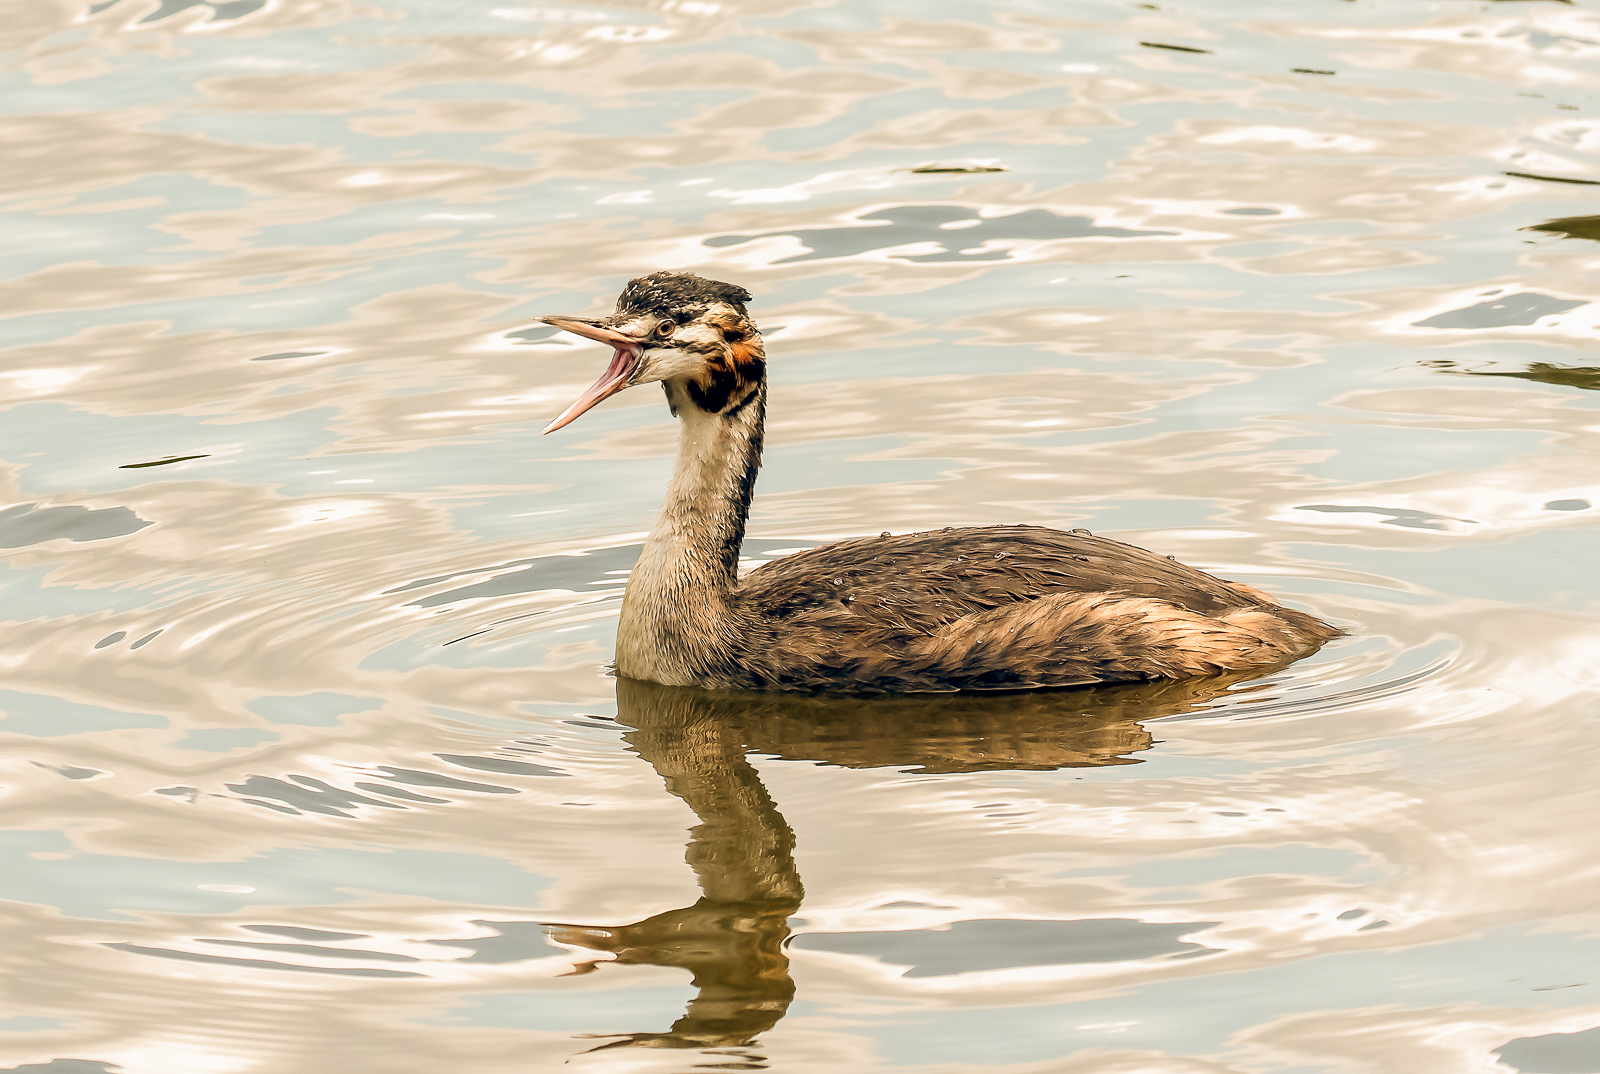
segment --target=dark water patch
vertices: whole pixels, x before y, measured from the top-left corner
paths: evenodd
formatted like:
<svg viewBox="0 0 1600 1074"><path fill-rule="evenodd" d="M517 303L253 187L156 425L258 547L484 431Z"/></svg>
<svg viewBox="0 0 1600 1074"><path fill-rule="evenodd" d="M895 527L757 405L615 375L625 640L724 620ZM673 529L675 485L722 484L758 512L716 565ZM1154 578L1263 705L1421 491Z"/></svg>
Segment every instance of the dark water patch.
<svg viewBox="0 0 1600 1074"><path fill-rule="evenodd" d="M805 933L790 941L799 948L873 957L892 965L909 965L906 977L935 977L976 971L1036 966L1118 962L1181 954L1200 955L1213 950L1177 938L1213 926L1216 922L1157 924L1130 919L1097 919L1070 921L990 919L958 921L945 930L914 930L848 933Z"/></svg>
<svg viewBox="0 0 1600 1074"><path fill-rule="evenodd" d="M36 503L15 505L0 512L0 547L16 548L62 538L78 543L107 539L137 532L155 523L139 518L130 508L118 507L96 509L75 505L39 508Z"/></svg>
<svg viewBox="0 0 1600 1074"><path fill-rule="evenodd" d="M1223 210L1221 211L1226 214L1247 216L1252 215L1268 216L1273 215L1281 215L1281 211L1277 209L1268 207L1237 207Z"/></svg>
<svg viewBox="0 0 1600 1074"><path fill-rule="evenodd" d="M892 255L899 260L918 262L989 260L1010 257L1006 251L987 251L976 254L959 253L990 240L1037 240L1079 238L1120 238L1177 235L1174 231L1098 227L1090 217L1059 215L1048 210L1034 209L999 217L979 218L975 209L950 205L908 205L889 208L858 216L863 225L835 228L778 230L756 234L715 236L704 240L704 246L730 247L765 238L785 236L797 238L811 252L781 259L774 264L847 257L913 243L934 242L940 246L939 253ZM940 226L972 219L978 223L957 229Z"/></svg>
<svg viewBox="0 0 1600 1074"><path fill-rule="evenodd" d="M1506 171L1502 173L1507 176L1549 182L1579 185L1595 185L1600 186L1600 181L1567 177L1549 176L1522 172ZM1556 2L1568 2L1568 0L1556 0Z"/></svg>
<svg viewBox="0 0 1600 1074"><path fill-rule="evenodd" d="M328 353L324 351L291 351L253 357L248 361L259 362L283 360L321 356Z"/></svg>
<svg viewBox="0 0 1600 1074"><path fill-rule="evenodd" d="M107 943L102 945L110 949L155 957L218 965L354 977L385 978L418 978L426 976L417 972L363 967L327 967L305 966L273 961L218 956L201 953L150 947L128 943Z"/></svg>
<svg viewBox="0 0 1600 1074"><path fill-rule="evenodd" d="M1378 920L1363 926L1356 931L1370 931L1392 926L1388 920Z"/></svg>
<svg viewBox="0 0 1600 1074"><path fill-rule="evenodd" d="M290 775L294 783L272 777L251 775L244 782L224 785L229 789L263 804L262 799L280 802L296 812L309 812L349 818L355 815L345 810L358 805L369 805L389 809L403 809L400 805L341 790L323 781L301 775Z"/></svg>
<svg viewBox="0 0 1600 1074"><path fill-rule="evenodd" d="M264 934L281 936L306 941L337 941L368 938L368 934L339 932L294 926L274 925L244 925L243 929Z"/></svg>
<svg viewBox="0 0 1600 1074"><path fill-rule="evenodd" d="M1600 241L1600 215L1591 215L1553 219L1521 230L1563 234L1567 236Z"/></svg>
<svg viewBox="0 0 1600 1074"><path fill-rule="evenodd" d="M0 1068L6 1074L114 1074L123 1070L121 1066L110 1062L69 1058L58 1058L42 1063L30 1063L8 1068Z"/></svg>
<svg viewBox="0 0 1600 1074"><path fill-rule="evenodd" d="M443 754L435 754L434 756L449 763L467 768L504 774L541 776L550 777L568 777L569 773L541 765L501 758L482 756Z"/></svg>
<svg viewBox="0 0 1600 1074"><path fill-rule="evenodd" d="M1139 46L1195 54L1214 54L1212 50L1156 42L1140 41Z"/></svg>
<svg viewBox="0 0 1600 1074"><path fill-rule="evenodd" d="M136 650L149 643L159 636L163 631L164 628L152 632L140 638L129 646L130 650Z"/></svg>
<svg viewBox="0 0 1600 1074"><path fill-rule="evenodd" d="M955 162L931 162L912 167L898 170L913 174L969 174L1000 173L1010 171L1004 166Z"/></svg>
<svg viewBox="0 0 1600 1074"><path fill-rule="evenodd" d="M1545 510L1564 511L1580 511L1589 509L1594 505L1588 499L1574 498L1548 501L1542 505Z"/></svg>
<svg viewBox="0 0 1600 1074"><path fill-rule="evenodd" d="M572 345L564 340L551 339L563 330L550 326L536 326L529 328L506 332L504 338L515 340L521 345L530 345L546 342L557 343L561 345Z"/></svg>
<svg viewBox="0 0 1600 1074"><path fill-rule="evenodd" d="M262 8L266 5L266 0L224 0L220 2L213 0L212 5L214 12L213 21L225 21L241 18Z"/></svg>
<svg viewBox="0 0 1600 1074"><path fill-rule="evenodd" d="M461 780L439 774L380 765L375 768L387 778L399 782L415 785L473 791L484 793L513 794L520 793L518 789Z"/></svg>
<svg viewBox="0 0 1600 1074"><path fill-rule="evenodd" d="M37 767L55 772L70 780L81 780L88 779L101 774L100 770L71 766L57 766L35 761L33 764Z"/></svg>
<svg viewBox="0 0 1600 1074"><path fill-rule="evenodd" d="M439 946L469 949L474 953L468 957L454 960L465 963L492 964L506 964L566 954L566 949L550 944L544 923L532 921L498 921L474 920L470 924L494 930L494 935L462 939L440 939L423 941Z"/></svg>
<svg viewBox="0 0 1600 1074"><path fill-rule="evenodd" d="M1291 68L1292 73L1296 73L1323 76L1334 76L1337 72L1333 70L1302 68Z"/></svg>
<svg viewBox="0 0 1600 1074"><path fill-rule="evenodd" d="M1444 531L1445 527L1440 522L1452 521L1467 524L1480 524L1475 520L1444 516L1413 509L1356 505L1297 505L1294 509L1330 513L1346 513L1383 515L1380 524L1405 528Z"/></svg>
<svg viewBox="0 0 1600 1074"><path fill-rule="evenodd" d="M299 954L319 957L375 960L380 961L417 963L423 960L413 956L395 953L360 949L346 949L307 944L272 943L223 939L203 939L197 942L223 946L240 947L286 954Z"/></svg>
<svg viewBox="0 0 1600 1074"><path fill-rule="evenodd" d="M954 907L946 906L911 900L899 900L883 904L873 908L878 910L897 909L953 909Z"/></svg>
<svg viewBox="0 0 1600 1074"><path fill-rule="evenodd" d="M1449 360L1430 360L1419 364L1454 375L1477 377L1504 377L1587 390L1600 390L1600 367L1563 366L1552 363L1536 362L1521 370L1493 371L1461 369Z"/></svg>
<svg viewBox="0 0 1600 1074"><path fill-rule="evenodd" d="M206 22L229 21L241 18L265 7L268 0L162 0L157 9L139 21L140 25L153 23L193 8L208 8L211 13ZM106 0L89 8L89 14L96 14L117 4L121 0Z"/></svg>
<svg viewBox="0 0 1600 1074"><path fill-rule="evenodd" d="M1576 1032L1549 1034L1514 1039L1493 1052L1501 1062L1524 1074L1600 1074L1600 1027Z"/></svg>
<svg viewBox="0 0 1600 1074"><path fill-rule="evenodd" d="M126 638L127 633L123 631L117 631L95 643L93 649L100 649L117 643Z"/></svg>
<svg viewBox="0 0 1600 1074"><path fill-rule="evenodd" d="M124 469L137 469L159 467L211 456L204 454L195 454L193 455L171 456L152 461L130 464L124 464L118 467Z"/></svg>
<svg viewBox="0 0 1600 1074"><path fill-rule="evenodd" d="M1589 304L1588 300L1563 299L1534 292L1526 292L1494 299L1460 309L1447 311L1417 322L1412 322L1412 326L1446 329L1476 329L1498 327L1531 325L1544 317L1569 311Z"/></svg>
<svg viewBox="0 0 1600 1074"><path fill-rule="evenodd" d="M421 804L448 804L449 800L445 799L417 794L402 789L364 781L358 781L352 785L357 789L372 793L379 794Z"/></svg>
<svg viewBox="0 0 1600 1074"><path fill-rule="evenodd" d="M1354 920L1366 915L1368 911L1364 909L1352 909L1336 915L1336 920L1343 921Z"/></svg>

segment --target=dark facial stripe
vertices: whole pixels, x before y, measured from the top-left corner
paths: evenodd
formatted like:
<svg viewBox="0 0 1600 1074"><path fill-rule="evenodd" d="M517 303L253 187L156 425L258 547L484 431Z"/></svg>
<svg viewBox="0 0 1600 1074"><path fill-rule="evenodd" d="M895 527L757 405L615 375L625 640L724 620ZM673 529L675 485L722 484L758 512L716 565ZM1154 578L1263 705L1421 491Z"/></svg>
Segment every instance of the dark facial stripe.
<svg viewBox="0 0 1600 1074"><path fill-rule="evenodd" d="M712 368L709 372L709 382L703 385L693 380L688 381L686 389L691 401L702 410L713 414L722 412L728 405L733 394L741 382L740 376L732 370L724 368Z"/></svg>
<svg viewBox="0 0 1600 1074"><path fill-rule="evenodd" d="M760 393L759 386L753 386L743 398L732 406L725 414L726 417L732 417L736 415L748 406L751 402L755 400Z"/></svg>

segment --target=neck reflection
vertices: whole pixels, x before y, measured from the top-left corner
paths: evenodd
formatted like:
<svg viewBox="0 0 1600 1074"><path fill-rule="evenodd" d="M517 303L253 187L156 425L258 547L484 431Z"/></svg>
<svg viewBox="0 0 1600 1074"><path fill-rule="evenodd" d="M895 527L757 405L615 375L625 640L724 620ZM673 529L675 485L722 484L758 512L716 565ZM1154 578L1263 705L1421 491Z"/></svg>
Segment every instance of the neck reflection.
<svg viewBox="0 0 1600 1074"><path fill-rule="evenodd" d="M669 1031L625 1033L599 1048L743 1048L779 1023L796 993L783 944L805 893L794 860L795 836L747 758L748 753L855 768L900 767L931 773L1059 769L1140 763L1127 755L1154 745L1141 721L1182 713L1217 697L1247 676L1058 691L861 698L774 694L722 694L619 678L618 722L634 728L623 737L699 818L685 853L703 894L694 904L622 926L546 925L552 940L612 954L616 963L688 969L698 993ZM582 965L579 972L595 970L599 960Z"/></svg>
<svg viewBox="0 0 1600 1074"><path fill-rule="evenodd" d="M601 1047L743 1047L781 1020L795 992L782 944L789 934L787 920L800 905L804 891L793 858L795 838L746 756L740 724L724 718L697 690L618 680L619 721L637 728L623 737L662 777L668 790L689 805L701 822L692 829L686 855L704 895L694 904L609 930L552 925L550 935L556 941L615 953L617 963L681 967L690 971L699 994L666 1033L631 1033Z"/></svg>

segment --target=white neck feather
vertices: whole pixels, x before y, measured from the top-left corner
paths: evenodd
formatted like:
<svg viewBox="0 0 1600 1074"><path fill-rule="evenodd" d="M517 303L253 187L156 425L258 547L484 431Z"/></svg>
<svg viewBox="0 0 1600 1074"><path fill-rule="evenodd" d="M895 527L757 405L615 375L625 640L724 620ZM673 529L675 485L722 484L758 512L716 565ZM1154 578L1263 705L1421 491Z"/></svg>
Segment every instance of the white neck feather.
<svg viewBox="0 0 1600 1074"><path fill-rule="evenodd" d="M765 382L755 387L755 398L725 414L707 414L694 405L678 383L667 381L664 386L681 423L677 463L655 525L630 576L619 622L616 663L619 675L673 685L691 685L703 681L705 670L727 659L735 650L741 635L735 600L738 554L747 521L751 491L760 461L765 405Z"/></svg>

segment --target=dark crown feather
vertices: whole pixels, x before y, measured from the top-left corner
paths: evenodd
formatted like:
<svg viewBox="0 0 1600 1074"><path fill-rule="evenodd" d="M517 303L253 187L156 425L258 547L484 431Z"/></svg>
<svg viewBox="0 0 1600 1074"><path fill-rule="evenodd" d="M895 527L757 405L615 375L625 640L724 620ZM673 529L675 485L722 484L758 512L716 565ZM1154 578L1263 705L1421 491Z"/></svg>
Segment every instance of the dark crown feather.
<svg viewBox="0 0 1600 1074"><path fill-rule="evenodd" d="M707 279L691 273L662 270L629 281L618 298L617 313L638 312L668 313L702 309L713 304L725 303L745 314L745 305L753 298L748 291L736 285Z"/></svg>

